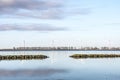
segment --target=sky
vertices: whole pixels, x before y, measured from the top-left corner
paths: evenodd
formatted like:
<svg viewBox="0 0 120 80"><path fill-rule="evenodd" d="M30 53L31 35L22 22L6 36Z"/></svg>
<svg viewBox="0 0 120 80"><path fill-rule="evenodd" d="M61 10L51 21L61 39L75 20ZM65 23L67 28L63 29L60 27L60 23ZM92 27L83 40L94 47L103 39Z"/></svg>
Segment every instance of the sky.
<svg viewBox="0 0 120 80"><path fill-rule="evenodd" d="M79 47L94 46L100 47L103 46L115 47L119 47L120 43L120 4L120 0L0 0L0 48L8 48L19 47L23 46L23 41L25 41L25 45L30 47L49 46L75 46Z"/></svg>

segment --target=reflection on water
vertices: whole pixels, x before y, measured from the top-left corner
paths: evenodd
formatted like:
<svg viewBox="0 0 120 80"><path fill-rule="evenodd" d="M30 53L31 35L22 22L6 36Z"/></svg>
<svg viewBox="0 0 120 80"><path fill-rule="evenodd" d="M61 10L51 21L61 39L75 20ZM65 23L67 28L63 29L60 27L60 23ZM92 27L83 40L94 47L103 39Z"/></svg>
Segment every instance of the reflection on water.
<svg viewBox="0 0 120 80"><path fill-rule="evenodd" d="M28 51L23 54L34 54L38 55L42 54L51 57L43 60L28 60L6 61L0 61L0 80L120 80L120 58L104 59L74 59L69 57L70 55L77 54L114 54L120 54L120 53L118 50L117 52L113 51L76 51L58 51L60 52L54 51L50 51L52 52L46 51L39 51L33 52L35 51L30 52ZM0 52L0 55L5 55L9 54L10 55L14 54L19 55L17 54L22 54L22 52Z"/></svg>
<svg viewBox="0 0 120 80"><path fill-rule="evenodd" d="M66 70L62 69L23 69L19 70L0 70L0 75L1 77L5 76L3 77L7 76L8 77L9 76L14 77L17 76L15 77L20 76L26 76L30 77L39 76L37 77L48 76L54 74L68 72Z"/></svg>

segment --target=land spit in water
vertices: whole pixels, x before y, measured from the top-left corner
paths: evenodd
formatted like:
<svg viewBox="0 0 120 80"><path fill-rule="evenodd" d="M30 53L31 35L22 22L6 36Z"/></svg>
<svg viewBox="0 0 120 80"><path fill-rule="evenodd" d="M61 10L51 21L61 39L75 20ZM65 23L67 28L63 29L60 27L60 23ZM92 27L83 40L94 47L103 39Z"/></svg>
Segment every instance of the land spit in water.
<svg viewBox="0 0 120 80"><path fill-rule="evenodd" d="M85 58L120 58L120 54L75 54L71 56L69 56L76 59Z"/></svg>
<svg viewBox="0 0 120 80"><path fill-rule="evenodd" d="M29 60L36 59L40 59L40 60L48 58L48 56L42 55L0 55L0 60Z"/></svg>

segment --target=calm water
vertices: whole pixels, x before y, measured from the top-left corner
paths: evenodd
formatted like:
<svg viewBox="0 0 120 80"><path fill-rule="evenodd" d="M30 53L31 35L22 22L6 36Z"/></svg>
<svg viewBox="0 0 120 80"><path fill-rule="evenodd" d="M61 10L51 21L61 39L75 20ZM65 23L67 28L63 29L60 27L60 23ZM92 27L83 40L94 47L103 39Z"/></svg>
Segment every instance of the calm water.
<svg viewBox="0 0 120 80"><path fill-rule="evenodd" d="M0 55L6 55L19 54L17 55L26 54L43 54L49 56L50 58L42 60L27 60L19 61L21 60L13 61L0 61L0 80L120 80L120 58L104 59L73 59L69 57L70 55L75 54L82 54L86 53L87 54L91 53L92 54L99 53L113 54L115 53L120 54L120 52L118 51L97 51L49 51L35 51L37 52L30 51L32 52L27 51L25 52L0 52Z"/></svg>

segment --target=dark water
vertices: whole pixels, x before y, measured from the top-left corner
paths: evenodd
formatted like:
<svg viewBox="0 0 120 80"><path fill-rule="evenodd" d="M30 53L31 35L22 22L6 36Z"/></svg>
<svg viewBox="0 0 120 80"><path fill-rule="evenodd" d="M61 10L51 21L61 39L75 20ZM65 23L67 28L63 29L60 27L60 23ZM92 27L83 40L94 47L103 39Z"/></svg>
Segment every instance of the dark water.
<svg viewBox="0 0 120 80"><path fill-rule="evenodd" d="M98 53L103 54L101 53L112 54L116 54L114 53L120 54L120 52L118 51L114 52L116 51L50 51L52 52L44 51L37 51L31 52L28 51L24 52L0 52L0 55L5 55L10 54L8 55L15 54L43 54L49 56L50 58L42 60L29 60L5 61L0 61L0 80L120 80L120 58L114 58L108 59L110 58L104 59L74 59L69 57L70 55L75 54L85 54L94 53L92 54Z"/></svg>

